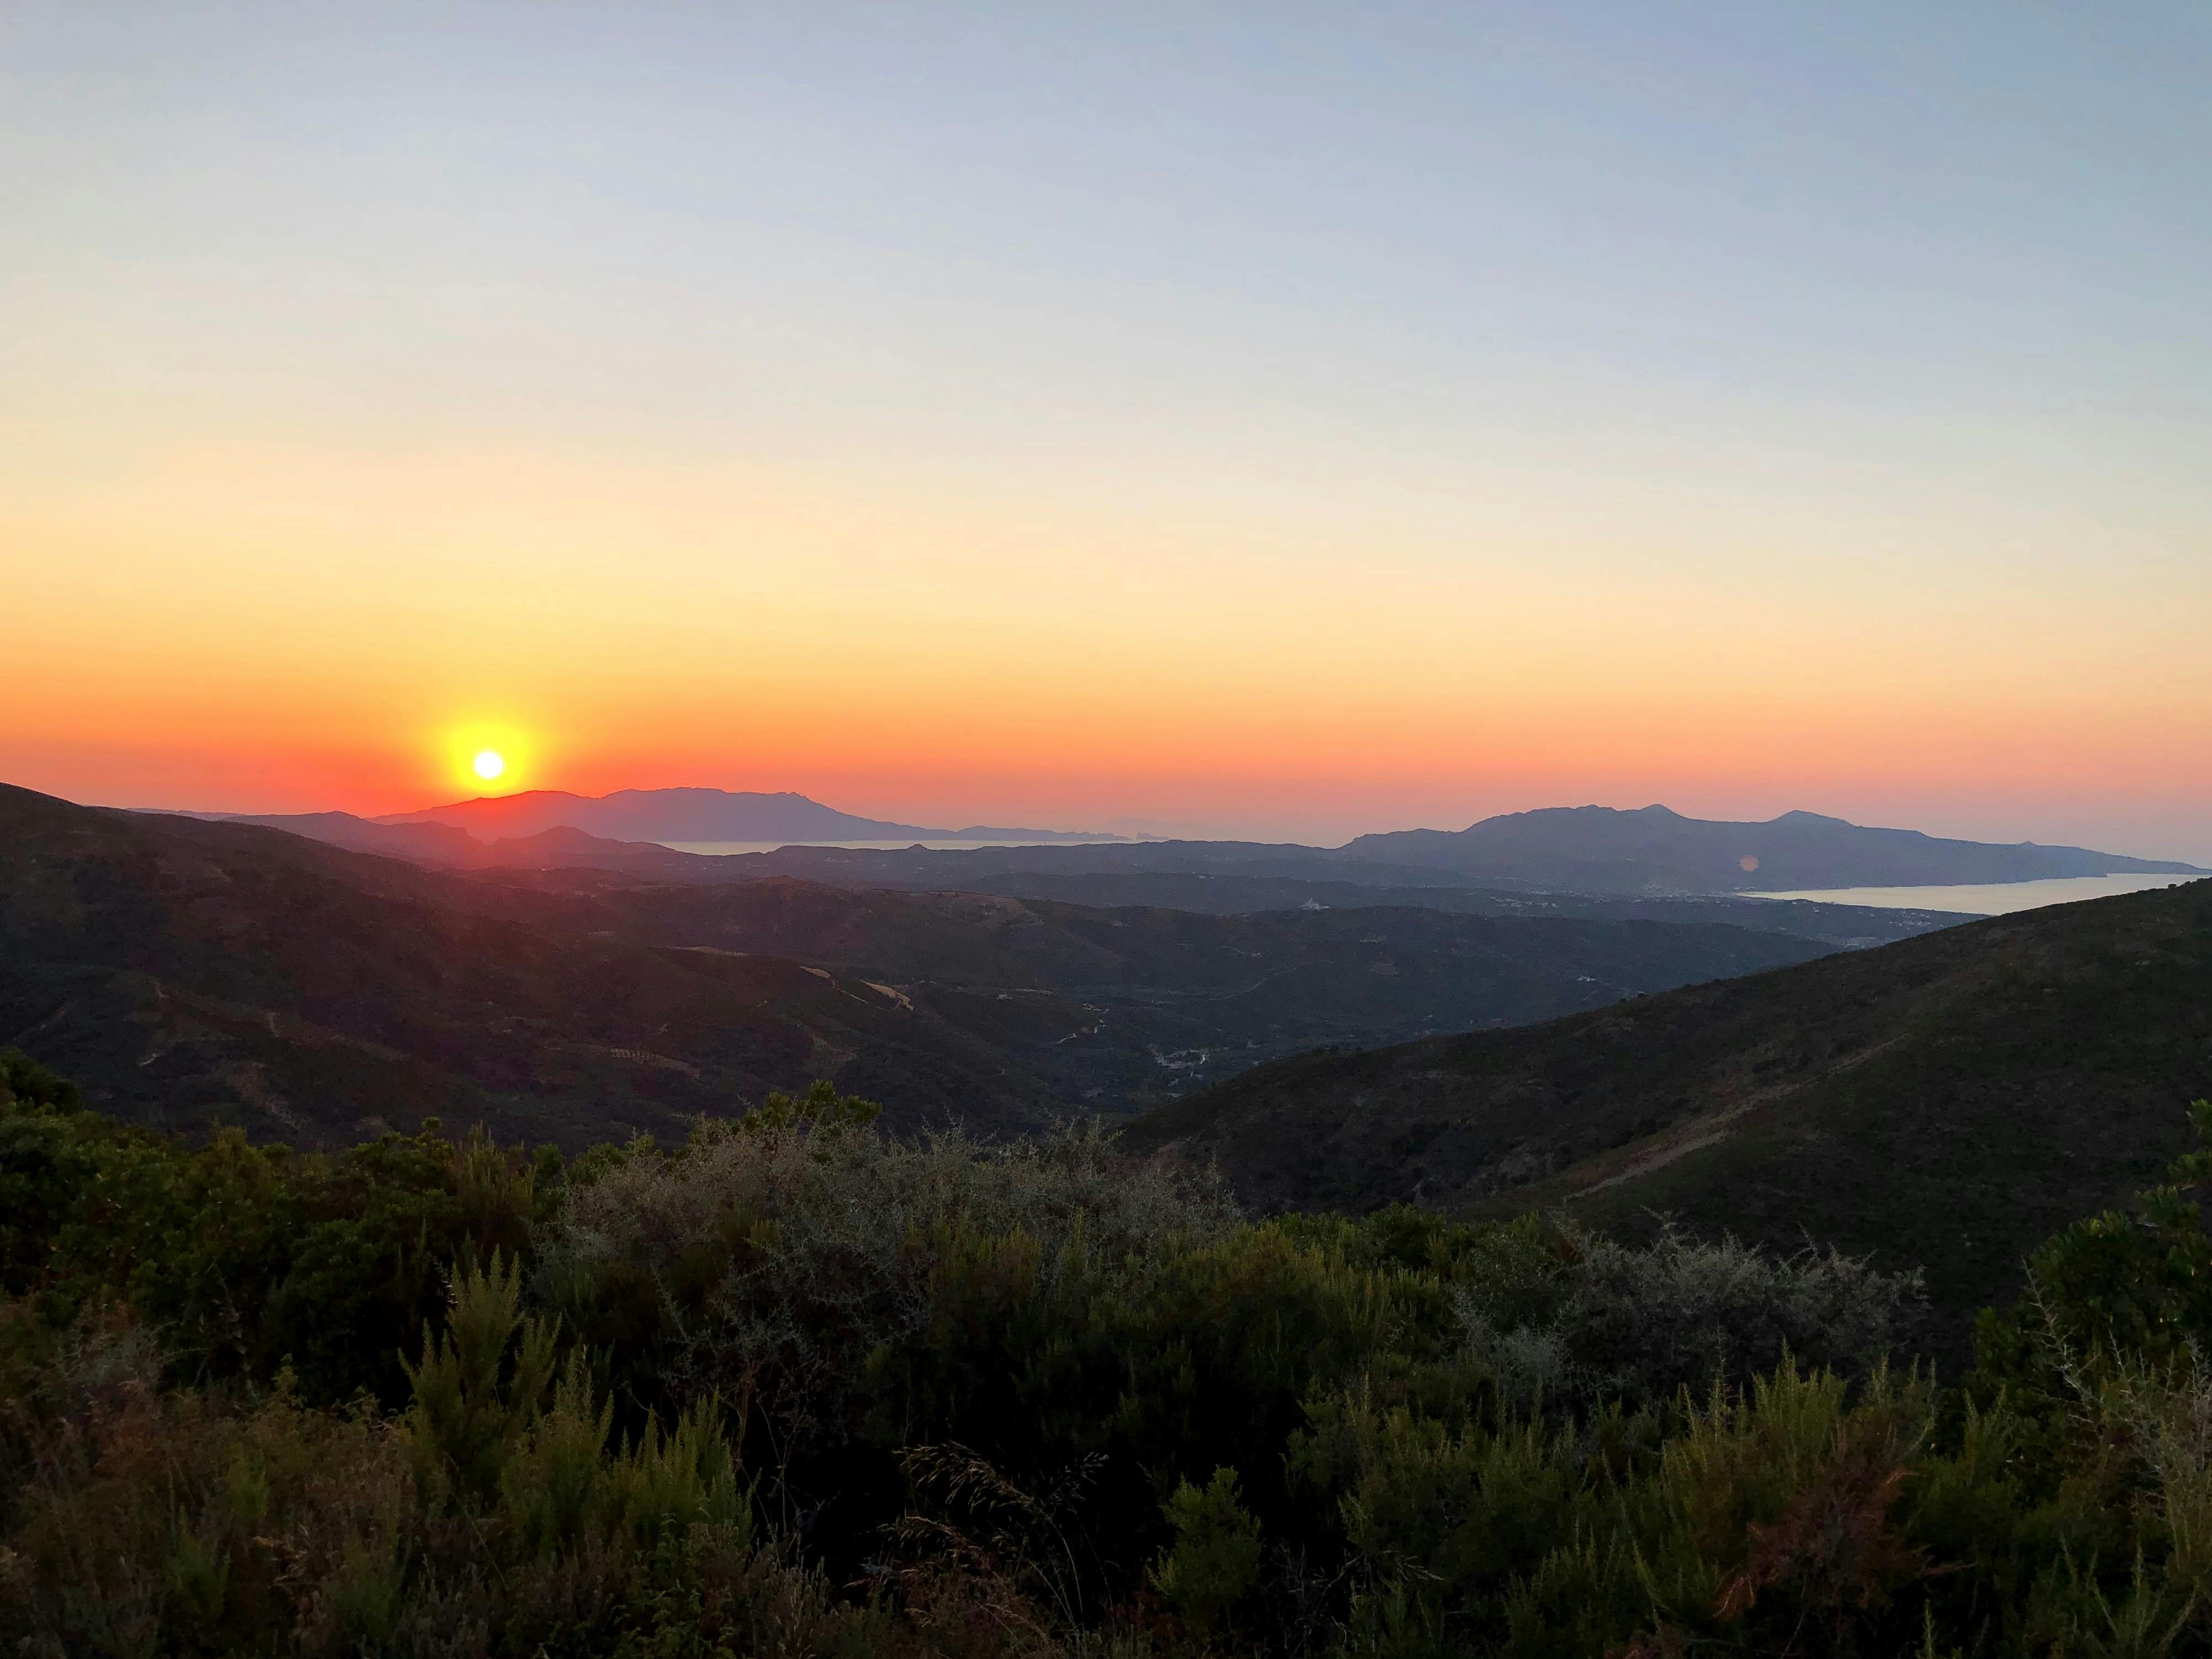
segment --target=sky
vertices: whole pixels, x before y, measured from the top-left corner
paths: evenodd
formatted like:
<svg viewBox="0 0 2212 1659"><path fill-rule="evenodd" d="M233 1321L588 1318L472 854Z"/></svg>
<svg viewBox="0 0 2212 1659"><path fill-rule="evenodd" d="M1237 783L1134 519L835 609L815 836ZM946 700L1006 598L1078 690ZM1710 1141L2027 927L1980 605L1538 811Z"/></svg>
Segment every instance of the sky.
<svg viewBox="0 0 2212 1659"><path fill-rule="evenodd" d="M509 787L791 788L873 817L1316 839L1585 801L1755 819L1799 808L1947 834L2212 858L2212 16L2202 4L860 5L82 5L11 0L0 13L0 779L88 802L216 810L392 811L479 793L466 757L498 747Z"/></svg>

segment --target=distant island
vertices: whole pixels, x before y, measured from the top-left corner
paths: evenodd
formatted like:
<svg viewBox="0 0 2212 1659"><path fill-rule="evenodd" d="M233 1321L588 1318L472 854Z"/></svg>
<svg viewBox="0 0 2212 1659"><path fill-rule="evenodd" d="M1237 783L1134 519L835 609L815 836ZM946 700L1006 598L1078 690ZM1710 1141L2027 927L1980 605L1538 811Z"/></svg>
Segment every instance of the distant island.
<svg viewBox="0 0 2212 1659"><path fill-rule="evenodd" d="M1855 887L1994 884L2128 873L2212 874L2188 863L2147 860L2071 847L1985 843L1929 836L1918 831L1864 827L1809 811L1790 811L1763 823L1699 820L1656 805L1629 811L1595 805L1540 810L1492 817L1457 832L1417 830L1363 836L1341 850L1365 860L1437 869L1487 883L1547 890L1615 893L1788 891Z"/></svg>
<svg viewBox="0 0 2212 1659"><path fill-rule="evenodd" d="M413 812L386 815L374 821L384 824L438 823L462 830L483 840L521 837L562 827L616 841L701 843L750 842L918 841L1049 843L1125 842L1128 837L1110 834L979 825L945 829L871 819L841 811L795 793L732 792L705 787L674 787L652 790L625 789L597 798L550 789L476 799Z"/></svg>

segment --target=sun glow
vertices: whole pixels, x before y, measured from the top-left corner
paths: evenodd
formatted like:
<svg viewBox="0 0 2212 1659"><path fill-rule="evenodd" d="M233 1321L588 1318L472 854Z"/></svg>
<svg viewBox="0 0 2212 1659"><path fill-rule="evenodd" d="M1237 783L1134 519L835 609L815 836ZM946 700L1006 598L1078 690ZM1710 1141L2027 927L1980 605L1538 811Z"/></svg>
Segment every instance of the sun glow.
<svg viewBox="0 0 2212 1659"><path fill-rule="evenodd" d="M434 778L448 780L473 794L501 795L527 787L538 775L543 751L528 724L493 716L457 722L428 736L430 752L438 757L422 781L427 787L436 787Z"/></svg>

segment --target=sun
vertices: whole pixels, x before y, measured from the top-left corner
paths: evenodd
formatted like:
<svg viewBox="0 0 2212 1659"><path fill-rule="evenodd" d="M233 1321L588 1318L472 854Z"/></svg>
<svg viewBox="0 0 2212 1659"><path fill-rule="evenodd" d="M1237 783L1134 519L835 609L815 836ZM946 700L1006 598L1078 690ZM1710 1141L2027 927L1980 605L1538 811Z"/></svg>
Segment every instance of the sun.
<svg viewBox="0 0 2212 1659"><path fill-rule="evenodd" d="M461 788L473 797L501 796L531 784L536 779L544 750L533 729L514 720L493 717L455 721L431 736L438 754L437 775L447 781L442 787Z"/></svg>

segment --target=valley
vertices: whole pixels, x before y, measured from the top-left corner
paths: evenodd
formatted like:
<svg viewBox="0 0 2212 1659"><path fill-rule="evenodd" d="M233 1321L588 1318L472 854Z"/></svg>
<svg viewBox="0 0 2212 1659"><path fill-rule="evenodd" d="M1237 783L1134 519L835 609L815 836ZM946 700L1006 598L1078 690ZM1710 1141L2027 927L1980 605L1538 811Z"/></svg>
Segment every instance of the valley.
<svg viewBox="0 0 2212 1659"><path fill-rule="evenodd" d="M262 826L101 811L12 789L0 794L0 1045L12 1043L80 1079L98 1104L156 1127L191 1130L230 1121L258 1136L328 1146L436 1116L571 1146L635 1133L680 1134L684 1122L821 1078L885 1104L887 1125L909 1131L953 1122L1000 1134L1079 1115L1125 1116L1289 1053L1552 1018L1632 995L1803 961L1837 947L1831 940L1711 920L1663 923L1626 914L1472 915L1415 906L1274 909L1224 915L1143 906L1094 907L1000 895L847 888L786 878L700 885L595 868L458 869L366 854Z"/></svg>
<svg viewBox="0 0 2212 1659"><path fill-rule="evenodd" d="M1956 1312L2003 1293L2033 1239L2142 1180L2180 1145L2182 1103L2212 1085L2212 882L1992 918L1735 896L1522 890L1476 885L1463 874L1256 844L1153 842L929 852L796 847L764 855L708 858L557 826L488 844L452 825L322 817L300 829L102 811L12 790L0 799L0 1038L76 1077L105 1108L164 1128L234 1123L257 1136L330 1146L433 1116L568 1146L683 1126L818 1079L884 1104L886 1127L1015 1134L1073 1116L1124 1121L1130 1149L1217 1164L1252 1207L1367 1211L1402 1200L1474 1218L1552 1208L1632 1236L1663 1212L1693 1230L1786 1247L1809 1237L1899 1265L1928 1262L1939 1304Z"/></svg>

